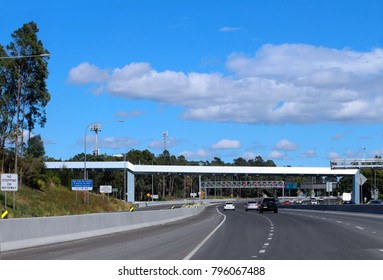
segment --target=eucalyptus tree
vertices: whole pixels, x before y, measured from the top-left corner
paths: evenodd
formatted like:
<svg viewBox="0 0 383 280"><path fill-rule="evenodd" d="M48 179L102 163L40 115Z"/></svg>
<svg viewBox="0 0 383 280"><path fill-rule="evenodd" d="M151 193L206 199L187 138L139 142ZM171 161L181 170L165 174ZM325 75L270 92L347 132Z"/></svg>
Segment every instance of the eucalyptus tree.
<svg viewBox="0 0 383 280"><path fill-rule="evenodd" d="M5 84L2 84L2 99L6 99L5 103L8 105L6 116L2 115L2 126L4 125L1 130L2 142L8 141L14 143L15 161L14 167L16 173L18 168L17 164L18 156L20 152L20 143L24 143L23 136L25 132L31 133L36 125L44 127L46 120L46 113L45 109L50 99L50 95L47 88L46 81L48 74L47 64L48 57L41 55L48 54L48 50L44 48L42 41L38 39L37 34L39 30L36 23L29 22L11 34L12 40L6 47L6 51L2 49L4 56L10 59L2 59L1 69L2 75L7 78Z"/></svg>

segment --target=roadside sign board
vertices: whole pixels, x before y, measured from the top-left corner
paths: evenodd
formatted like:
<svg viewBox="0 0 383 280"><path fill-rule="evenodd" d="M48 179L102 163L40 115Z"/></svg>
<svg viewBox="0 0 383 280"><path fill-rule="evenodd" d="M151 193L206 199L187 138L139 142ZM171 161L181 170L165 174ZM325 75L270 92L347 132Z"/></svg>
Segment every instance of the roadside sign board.
<svg viewBox="0 0 383 280"><path fill-rule="evenodd" d="M159 199L159 195L154 195L154 193L151 197L154 199Z"/></svg>
<svg viewBox="0 0 383 280"><path fill-rule="evenodd" d="M1 174L1 191L14 191L12 192L18 191L18 175L16 174Z"/></svg>
<svg viewBox="0 0 383 280"><path fill-rule="evenodd" d="M91 191L93 188L93 180L77 179L72 179L72 190L75 191Z"/></svg>
<svg viewBox="0 0 383 280"><path fill-rule="evenodd" d="M108 185L100 185L100 193L112 193L112 186Z"/></svg>

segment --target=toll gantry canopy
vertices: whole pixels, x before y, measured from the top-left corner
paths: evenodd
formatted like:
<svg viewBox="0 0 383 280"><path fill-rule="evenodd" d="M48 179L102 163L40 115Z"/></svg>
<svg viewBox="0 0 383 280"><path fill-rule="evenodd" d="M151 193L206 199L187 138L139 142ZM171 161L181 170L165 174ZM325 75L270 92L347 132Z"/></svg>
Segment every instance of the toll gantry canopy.
<svg viewBox="0 0 383 280"><path fill-rule="evenodd" d="M327 167L275 167L253 166L213 166L171 165L135 165L127 161L99 162L86 162L86 168L91 170L98 169L105 169L123 170L125 169L133 173L138 174L174 173L189 174L238 174L269 175L290 176L288 175L303 176L352 176L357 173L357 169L334 169ZM84 170L84 162L45 162L46 169L73 169Z"/></svg>
<svg viewBox="0 0 383 280"><path fill-rule="evenodd" d="M338 169L327 167L282 167L236 166L207 166L201 165L197 166L185 165L187 166L171 165L135 165L127 161L99 162L89 162L45 162L46 169L73 169L84 170L84 174L87 170L94 170L98 169L105 170L123 170L127 172L127 185L125 190L128 202L134 202L135 186L135 174L159 174L163 173L167 174L171 173L204 175L209 174L229 174L238 175L238 174L274 176L353 176L353 199L355 203L359 203L360 199L360 174L358 168L350 169L344 168Z"/></svg>

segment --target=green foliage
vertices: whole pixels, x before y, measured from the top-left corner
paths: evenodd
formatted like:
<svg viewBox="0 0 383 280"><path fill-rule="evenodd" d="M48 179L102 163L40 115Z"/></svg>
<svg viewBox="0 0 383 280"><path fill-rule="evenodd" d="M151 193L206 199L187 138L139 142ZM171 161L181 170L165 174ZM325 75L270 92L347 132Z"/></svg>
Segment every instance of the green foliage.
<svg viewBox="0 0 383 280"><path fill-rule="evenodd" d="M108 198L98 194L88 194L90 198L88 203L84 205L83 195L82 191L77 193L61 186L55 187L41 186L40 190L25 187L20 189L16 194L16 209L13 211L12 204L12 199L11 195L8 195L7 204L8 211L10 212L10 218L53 216L73 215L117 211L124 211L129 209L133 205L117 200L112 197ZM0 201L4 208L4 194L0 192Z"/></svg>
<svg viewBox="0 0 383 280"><path fill-rule="evenodd" d="M41 135L37 135L32 137L28 140L28 145L27 149L26 154L35 158L43 157L45 154L44 144L42 140Z"/></svg>

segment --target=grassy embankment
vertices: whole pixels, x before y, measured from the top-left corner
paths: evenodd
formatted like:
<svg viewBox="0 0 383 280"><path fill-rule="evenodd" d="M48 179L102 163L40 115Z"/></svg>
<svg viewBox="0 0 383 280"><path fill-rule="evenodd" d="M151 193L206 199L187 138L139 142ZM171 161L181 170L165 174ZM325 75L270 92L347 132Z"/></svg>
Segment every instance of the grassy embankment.
<svg viewBox="0 0 383 280"><path fill-rule="evenodd" d="M76 196L76 192L71 190L66 187L47 187L37 191L27 187L21 187L15 194L15 210L13 210L13 201L11 192L7 192L7 206L6 208L9 212L8 218L36 217L51 216L58 216L84 214L129 210L132 204L115 199L110 195L108 199L108 195L96 194L88 192L89 203L84 203L84 192L77 192L77 199ZM0 191L0 214L5 207L5 193Z"/></svg>

